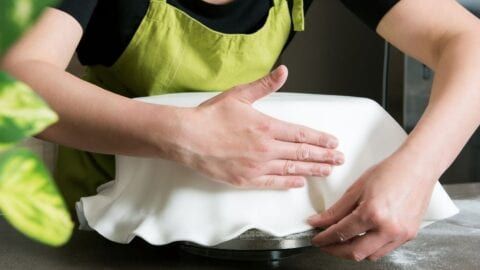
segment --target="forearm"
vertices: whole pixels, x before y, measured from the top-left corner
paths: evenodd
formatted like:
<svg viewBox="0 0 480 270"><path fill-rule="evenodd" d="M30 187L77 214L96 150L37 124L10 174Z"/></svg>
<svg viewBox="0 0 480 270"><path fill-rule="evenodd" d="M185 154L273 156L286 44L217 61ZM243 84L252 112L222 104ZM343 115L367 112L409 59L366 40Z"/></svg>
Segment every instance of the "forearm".
<svg viewBox="0 0 480 270"><path fill-rule="evenodd" d="M59 115L59 121L37 136L40 138L75 148L99 153L133 155L138 156L155 157L162 156L169 150L170 139L175 137L174 133L177 123L177 108L148 104L123 97L100 88L76 77L53 65L39 61L32 60L15 63L7 63L4 68L13 76L31 86Z"/></svg>
<svg viewBox="0 0 480 270"><path fill-rule="evenodd" d="M429 179L437 179L452 163L480 123L480 31L467 32L462 35L453 37L445 42L438 54L438 59L436 67L436 74L432 90L432 94L426 111L415 128L411 133L399 152L404 153L411 157L412 167L422 170L430 175Z"/></svg>

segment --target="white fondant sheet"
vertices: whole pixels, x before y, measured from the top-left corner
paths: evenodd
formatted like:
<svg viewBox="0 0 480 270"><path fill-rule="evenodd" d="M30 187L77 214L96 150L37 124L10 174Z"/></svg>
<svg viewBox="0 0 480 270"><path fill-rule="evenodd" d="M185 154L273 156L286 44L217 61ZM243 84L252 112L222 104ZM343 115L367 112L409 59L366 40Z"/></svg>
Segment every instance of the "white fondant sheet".
<svg viewBox="0 0 480 270"><path fill-rule="evenodd" d="M406 133L376 102L363 98L306 94L275 93L255 103L254 107L262 112L278 119L300 124L335 135L340 140L339 150L345 154L346 164L335 168L330 176L323 178L309 176L307 185L303 188L283 191L276 190L244 190L221 184L179 164L167 160L120 156L116 157L116 179L100 187L97 195L81 199L77 204L82 222L112 241L126 243L138 236L155 245L162 245L176 241L191 241L202 245L211 246L234 238L251 228L256 228L277 236L283 236L312 229L305 221L312 214L323 211L339 199L348 187L368 168L394 152L406 138ZM422 225L457 214L458 210L441 186L437 183ZM183 93L149 97L138 99L146 102L187 107L195 106L218 93Z"/></svg>

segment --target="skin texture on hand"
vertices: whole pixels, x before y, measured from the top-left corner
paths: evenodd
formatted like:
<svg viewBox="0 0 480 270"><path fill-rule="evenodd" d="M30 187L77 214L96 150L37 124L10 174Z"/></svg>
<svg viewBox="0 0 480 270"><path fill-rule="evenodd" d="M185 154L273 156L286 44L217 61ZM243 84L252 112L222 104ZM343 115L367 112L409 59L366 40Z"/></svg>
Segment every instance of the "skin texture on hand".
<svg viewBox="0 0 480 270"><path fill-rule="evenodd" d="M346 192L342 198L326 211L318 215L312 216L308 221L313 227L328 228L313 238L312 243L325 252L346 258L359 261L367 258L375 260L383 256L398 246L414 238L428 204L435 183L422 174L423 168L414 168L414 164L410 169L406 169L404 164L408 164L410 157L406 156L394 155L366 171Z"/></svg>
<svg viewBox="0 0 480 270"><path fill-rule="evenodd" d="M331 135L302 126L296 125L278 120L261 113L251 107L253 102L279 89L287 80L288 72L285 66L281 66L269 75L255 82L249 84L238 86L211 99L186 113L183 122L187 124L183 129L183 136L179 136L177 154L179 161L219 181L224 182L240 188L259 188L278 189L297 188L305 185L305 176L326 176L330 174L333 166L343 164L344 160L343 154L335 150L338 144L337 139Z"/></svg>

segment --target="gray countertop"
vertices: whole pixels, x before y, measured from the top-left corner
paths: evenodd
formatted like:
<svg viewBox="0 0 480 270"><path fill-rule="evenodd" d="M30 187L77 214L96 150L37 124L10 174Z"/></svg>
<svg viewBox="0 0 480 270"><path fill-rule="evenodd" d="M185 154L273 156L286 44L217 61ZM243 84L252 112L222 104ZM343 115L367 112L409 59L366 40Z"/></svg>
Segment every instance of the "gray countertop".
<svg viewBox="0 0 480 270"><path fill-rule="evenodd" d="M480 184L459 184L446 186L447 191L461 210L460 214L452 218L438 222L422 230L416 239L403 246L390 255L377 262L363 262L359 263L338 259L322 253L314 249L310 249L299 255L282 260L278 264L262 263L223 261L198 257L185 253L174 245L163 247L151 246L138 238L128 245L115 244L92 232L76 231L68 244L61 248L51 248L40 245L27 239L12 229L4 220L0 218L0 269L242 269L246 267L252 269L465 269L479 269L480 263Z"/></svg>

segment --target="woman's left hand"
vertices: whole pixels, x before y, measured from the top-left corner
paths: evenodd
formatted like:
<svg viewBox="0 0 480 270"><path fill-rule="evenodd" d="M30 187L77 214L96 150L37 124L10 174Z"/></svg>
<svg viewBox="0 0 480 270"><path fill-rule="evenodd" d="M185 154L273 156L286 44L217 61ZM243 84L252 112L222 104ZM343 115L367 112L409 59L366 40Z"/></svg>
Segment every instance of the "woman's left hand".
<svg viewBox="0 0 480 270"><path fill-rule="evenodd" d="M429 168L415 162L415 156L396 153L368 170L358 179L334 205L321 214L310 217L308 221L313 227L327 228L312 239L312 243L326 253L340 257L360 261L366 259L377 260L411 239L415 238L427 207L437 179L428 175Z"/></svg>

